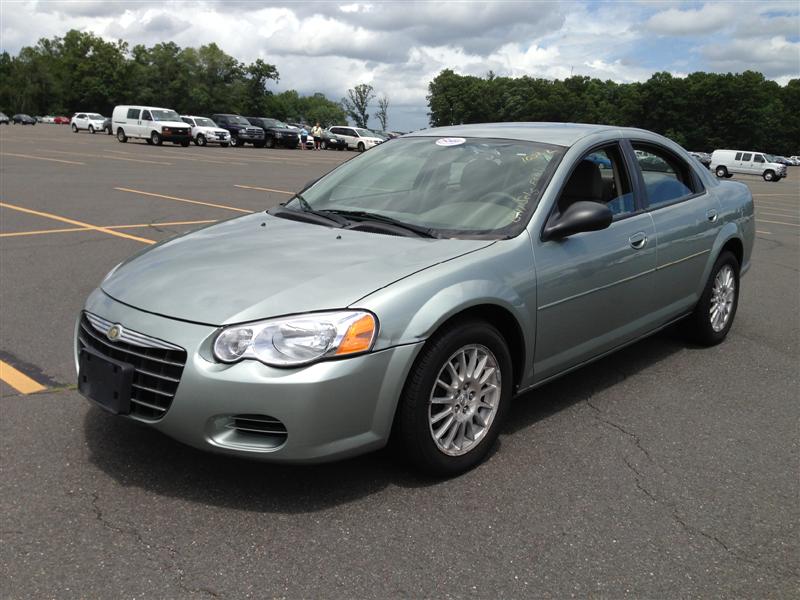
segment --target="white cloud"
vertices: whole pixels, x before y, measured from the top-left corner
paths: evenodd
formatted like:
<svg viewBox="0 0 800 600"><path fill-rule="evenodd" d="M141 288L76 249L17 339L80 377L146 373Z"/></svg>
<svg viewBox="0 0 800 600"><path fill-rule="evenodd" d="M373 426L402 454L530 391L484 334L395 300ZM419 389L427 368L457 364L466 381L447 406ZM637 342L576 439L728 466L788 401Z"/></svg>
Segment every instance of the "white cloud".
<svg viewBox="0 0 800 600"><path fill-rule="evenodd" d="M707 4L698 9L688 9L684 10L673 8L652 15L645 23L646 28L658 34L685 36L712 32L727 26L732 18L732 14L738 10L747 11L749 5L743 4L738 7L729 4L717 3L715 4Z"/></svg>

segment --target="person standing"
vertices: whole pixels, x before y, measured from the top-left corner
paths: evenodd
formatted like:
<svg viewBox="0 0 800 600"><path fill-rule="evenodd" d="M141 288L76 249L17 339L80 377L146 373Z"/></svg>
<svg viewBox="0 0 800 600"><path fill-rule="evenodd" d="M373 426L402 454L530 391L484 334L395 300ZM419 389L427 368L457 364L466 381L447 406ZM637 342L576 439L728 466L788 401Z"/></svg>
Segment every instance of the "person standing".
<svg viewBox="0 0 800 600"><path fill-rule="evenodd" d="M314 141L314 149L318 151L321 149L322 137L323 136L322 129L319 122L316 122L315 126L312 129L311 133L313 137Z"/></svg>
<svg viewBox="0 0 800 600"><path fill-rule="evenodd" d="M301 126L300 133L301 146L301 150L307 150L306 145L308 137L308 132L305 127L306 126Z"/></svg>

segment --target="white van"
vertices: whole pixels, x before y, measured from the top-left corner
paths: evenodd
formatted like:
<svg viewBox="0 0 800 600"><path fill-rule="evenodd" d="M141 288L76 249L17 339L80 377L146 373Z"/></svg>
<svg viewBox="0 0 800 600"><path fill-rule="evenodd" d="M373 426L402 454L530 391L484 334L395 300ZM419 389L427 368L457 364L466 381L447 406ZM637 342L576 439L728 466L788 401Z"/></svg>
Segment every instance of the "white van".
<svg viewBox="0 0 800 600"><path fill-rule="evenodd" d="M354 149L362 152L370 148L383 142L383 138L377 136L374 132L362 128L346 126L334 126L328 130L330 134L345 141L348 149Z"/></svg>
<svg viewBox="0 0 800 600"><path fill-rule="evenodd" d="M159 145L166 141L188 147L191 141L191 129L174 110L165 108L144 106L121 105L114 108L112 116L112 128L119 141L123 143L130 138L145 139L148 144Z"/></svg>
<svg viewBox="0 0 800 600"><path fill-rule="evenodd" d="M709 167L719 178L729 178L736 174L745 174L762 176L765 181L778 181L787 175L786 166L775 161L771 155L762 152L729 150L714 150Z"/></svg>

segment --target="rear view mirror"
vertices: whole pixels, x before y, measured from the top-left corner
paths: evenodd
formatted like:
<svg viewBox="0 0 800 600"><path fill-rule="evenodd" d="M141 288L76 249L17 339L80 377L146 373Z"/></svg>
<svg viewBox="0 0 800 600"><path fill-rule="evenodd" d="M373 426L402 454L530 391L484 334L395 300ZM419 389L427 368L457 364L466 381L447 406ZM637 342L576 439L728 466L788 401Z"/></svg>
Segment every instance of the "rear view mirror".
<svg viewBox="0 0 800 600"><path fill-rule="evenodd" d="M544 241L561 239L580 232L601 230L607 228L613 220L613 213L607 205L598 202L586 201L577 201L570 205L565 212L550 222L544 229L543 236Z"/></svg>

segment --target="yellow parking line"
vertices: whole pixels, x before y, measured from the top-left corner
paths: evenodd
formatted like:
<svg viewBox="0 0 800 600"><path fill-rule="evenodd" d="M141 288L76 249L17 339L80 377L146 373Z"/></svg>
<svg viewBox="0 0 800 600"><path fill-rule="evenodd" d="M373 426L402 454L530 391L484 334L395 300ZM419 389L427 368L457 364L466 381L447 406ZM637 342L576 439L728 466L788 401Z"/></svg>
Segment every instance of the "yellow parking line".
<svg viewBox="0 0 800 600"><path fill-rule="evenodd" d="M10 204L4 202L0 202L0 207L6 208L66 223L88 229L105 233L117 237L128 239L147 244L154 244L156 241L112 230L106 227L96 226L91 224L44 212L34 210Z"/></svg>
<svg viewBox="0 0 800 600"><path fill-rule="evenodd" d="M164 226L172 226L202 224L208 224L218 222L215 220L196 220L194 221L186 221L164 222L144 224L122 225L102 226L108 229L123 229L142 228ZM91 231L91 228L81 227L74 228L52 229L18 232L0 233L0 237L13 237L39 235L54 233L62 233L86 231Z"/></svg>
<svg viewBox="0 0 800 600"><path fill-rule="evenodd" d="M148 192L127 188L115 187L114 190L142 195L195 204L207 206L250 214L254 211L230 206L194 200Z"/></svg>
<svg viewBox="0 0 800 600"><path fill-rule="evenodd" d="M80 162L65 160L42 157L35 156L24 154L11 153L7 152L2 152L0 154L10 156L30 159L46 161L61 163L65 164L80 165L85 165L85 162Z"/></svg>
<svg viewBox="0 0 800 600"><path fill-rule="evenodd" d="M0 379L18 391L24 394L28 394L42 391L46 388L26 375L4 361L0 360Z"/></svg>
<svg viewBox="0 0 800 600"><path fill-rule="evenodd" d="M294 196L296 192L293 192L282 190L253 186L234 184L234 187L253 190L273 192L278 193L290 195Z"/></svg>
<svg viewBox="0 0 800 600"><path fill-rule="evenodd" d="M756 221L760 223L770 223L796 227L800 227L800 224L789 223L785 222L776 221L760 219L756 218Z"/></svg>
<svg viewBox="0 0 800 600"><path fill-rule="evenodd" d="M47 152L63 154L76 155L96 158L105 159L125 161L161 165L172 166L172 163L160 161L156 161L140 159L135 159L122 157L92 154L70 151L44 150Z"/></svg>

